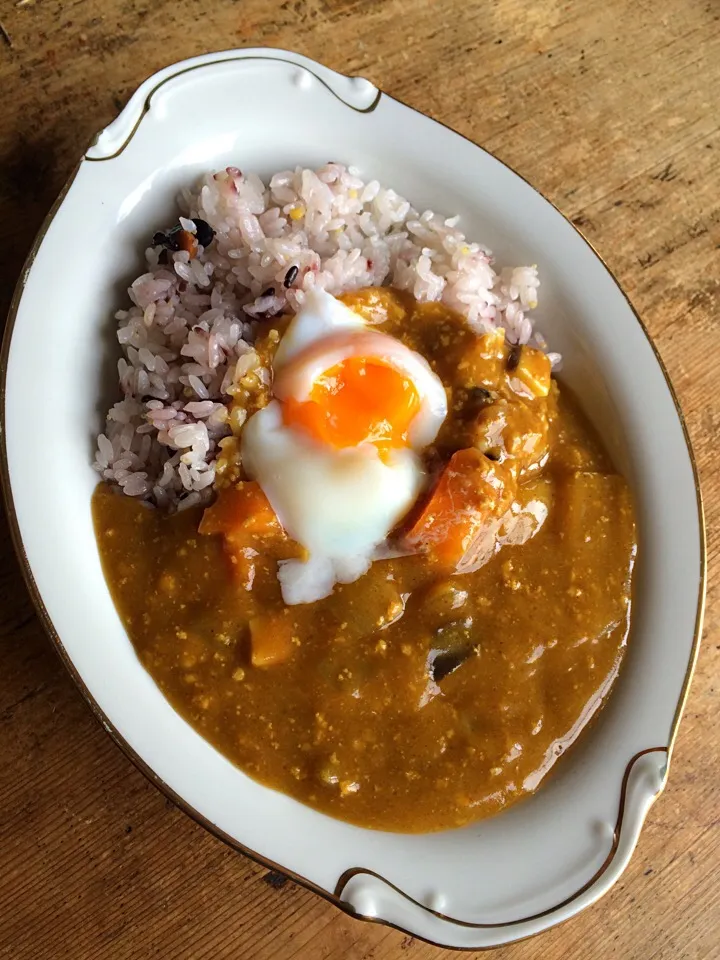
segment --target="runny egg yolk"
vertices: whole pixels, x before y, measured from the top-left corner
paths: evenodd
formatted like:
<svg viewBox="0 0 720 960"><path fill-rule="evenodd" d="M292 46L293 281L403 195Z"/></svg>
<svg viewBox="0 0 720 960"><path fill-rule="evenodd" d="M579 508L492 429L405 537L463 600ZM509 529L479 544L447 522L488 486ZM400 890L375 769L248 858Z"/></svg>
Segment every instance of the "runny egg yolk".
<svg viewBox="0 0 720 960"><path fill-rule="evenodd" d="M406 446L408 442L408 428L419 410L421 403L417 390L411 379L378 358L351 357L324 372L314 383L309 398L303 401L287 398L283 404L283 419L288 426L301 428L317 440L335 448L354 447L364 443L373 443L382 454L393 448Z"/></svg>

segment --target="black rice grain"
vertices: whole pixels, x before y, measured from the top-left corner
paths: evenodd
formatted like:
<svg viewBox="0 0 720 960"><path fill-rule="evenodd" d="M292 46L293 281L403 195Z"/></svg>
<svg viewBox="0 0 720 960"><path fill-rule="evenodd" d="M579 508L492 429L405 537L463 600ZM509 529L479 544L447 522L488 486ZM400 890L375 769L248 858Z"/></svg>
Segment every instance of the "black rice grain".
<svg viewBox="0 0 720 960"><path fill-rule="evenodd" d="M295 281L299 273L299 269L297 265L292 265L289 269L286 274L283 282L285 289L290 288Z"/></svg>
<svg viewBox="0 0 720 960"><path fill-rule="evenodd" d="M519 364L522 351L522 345L516 344L511 347L508 355L506 367L511 372L517 368Z"/></svg>
<svg viewBox="0 0 720 960"><path fill-rule="evenodd" d="M211 244L215 236L215 232L211 226L204 220L196 217L193 221L195 223L196 231L196 238L199 244L206 248Z"/></svg>

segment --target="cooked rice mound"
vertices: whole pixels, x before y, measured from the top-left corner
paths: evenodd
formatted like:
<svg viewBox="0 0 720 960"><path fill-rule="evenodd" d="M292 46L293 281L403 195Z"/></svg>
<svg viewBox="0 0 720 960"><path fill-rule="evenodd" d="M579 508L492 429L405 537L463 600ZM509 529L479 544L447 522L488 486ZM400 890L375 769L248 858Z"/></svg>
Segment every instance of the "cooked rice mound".
<svg viewBox="0 0 720 960"><path fill-rule="evenodd" d="M228 405L238 383L251 372L260 384L269 384L270 374L252 347L258 320L297 310L309 288L319 286L334 294L369 286L389 285L411 292L418 300L437 300L462 313L477 331L503 327L510 342L544 344L527 315L537 304L538 277L534 265L495 270L490 250L467 239L458 228L459 216L447 219L429 210L421 214L405 199L376 181L364 182L355 168L331 162L319 168L279 172L266 185L257 175L232 168L204 176L195 190L185 190L179 199L179 228L196 237L190 249L168 250L160 243L145 250L147 269L129 288L130 307L116 312L122 356L117 363L122 397L108 412L105 430L98 438L95 468L126 494L168 509L182 509L210 499L221 441L239 428L242 417L229 417ZM199 242L203 233L196 219L210 225L215 235L205 249Z"/></svg>

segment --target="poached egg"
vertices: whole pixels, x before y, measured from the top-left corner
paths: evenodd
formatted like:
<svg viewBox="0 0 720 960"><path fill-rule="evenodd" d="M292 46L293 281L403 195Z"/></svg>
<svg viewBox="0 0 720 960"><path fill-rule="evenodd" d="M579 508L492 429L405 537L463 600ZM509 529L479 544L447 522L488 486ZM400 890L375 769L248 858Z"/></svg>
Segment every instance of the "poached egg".
<svg viewBox="0 0 720 960"><path fill-rule="evenodd" d="M393 337L373 329L360 316L322 289L308 291L302 307L291 321L279 345L273 363L273 400L249 419L242 434L242 459L246 473L258 482L288 535L305 549L305 559L282 561L278 573L284 600L289 604L310 602L329 595L337 582L350 583L366 572L389 533L408 511L423 488L425 477L419 452L434 440L448 412L444 387L425 359Z"/></svg>

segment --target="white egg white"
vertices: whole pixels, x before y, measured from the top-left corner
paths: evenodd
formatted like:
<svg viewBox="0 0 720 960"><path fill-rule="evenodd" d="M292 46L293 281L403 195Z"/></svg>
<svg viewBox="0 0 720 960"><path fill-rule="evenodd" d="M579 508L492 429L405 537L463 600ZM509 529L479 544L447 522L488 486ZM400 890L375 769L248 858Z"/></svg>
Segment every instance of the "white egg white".
<svg viewBox="0 0 720 960"><path fill-rule="evenodd" d="M338 332L361 332L367 328L363 318L349 308L344 303L322 289L310 289L305 295L302 307L293 318L288 327L276 352L273 363L273 371L277 374L301 353L304 349Z"/></svg>
<svg viewBox="0 0 720 960"><path fill-rule="evenodd" d="M384 462L371 444L337 450L317 442L303 432L290 429L283 423L281 406L276 400L272 402L249 419L243 433L242 456L246 473L257 479L286 532L309 552L311 566L294 562L280 572L284 599L289 603L307 602L329 594L335 582L350 582L365 572L371 563L375 549L411 507L423 486L424 472L417 454L408 449L393 450Z"/></svg>

